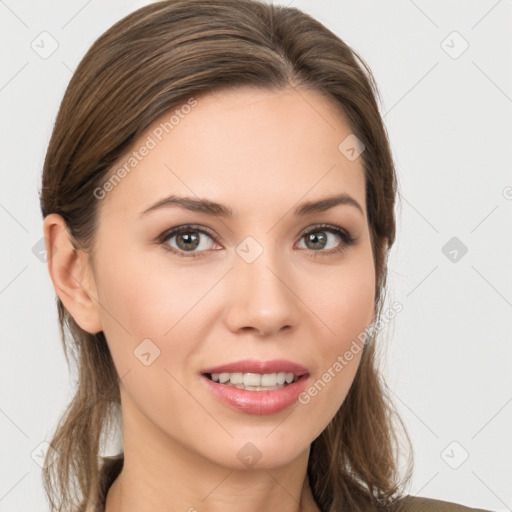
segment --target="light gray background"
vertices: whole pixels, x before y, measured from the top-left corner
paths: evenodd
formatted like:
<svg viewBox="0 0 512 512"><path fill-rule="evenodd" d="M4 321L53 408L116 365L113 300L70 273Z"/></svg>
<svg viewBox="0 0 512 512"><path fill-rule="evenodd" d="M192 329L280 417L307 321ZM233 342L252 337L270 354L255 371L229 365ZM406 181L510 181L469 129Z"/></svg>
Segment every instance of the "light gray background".
<svg viewBox="0 0 512 512"><path fill-rule="evenodd" d="M403 306L390 331L385 370L394 397L414 443L416 465L410 493L499 511L512 510L512 455L511 320L512 297L511 242L512 176L510 171L512 131L511 0L451 1L330 1L294 0L288 3L313 15L352 46L372 67L382 94L382 108L398 170L401 190L397 242L391 253L389 303L397 299ZM1 258L0 292L2 337L0 423L2 446L0 484L0 511L46 510L37 455L71 396L71 384L60 343L53 289L45 264L31 251L43 234L37 194L44 155L61 98L76 65L94 40L117 20L149 1L56 1L0 0L2 73L0 78L2 175L0 192ZM441 249L454 236L469 249L454 262ZM52 44L45 31L59 43L55 53L43 59L30 45L49 51Z"/></svg>

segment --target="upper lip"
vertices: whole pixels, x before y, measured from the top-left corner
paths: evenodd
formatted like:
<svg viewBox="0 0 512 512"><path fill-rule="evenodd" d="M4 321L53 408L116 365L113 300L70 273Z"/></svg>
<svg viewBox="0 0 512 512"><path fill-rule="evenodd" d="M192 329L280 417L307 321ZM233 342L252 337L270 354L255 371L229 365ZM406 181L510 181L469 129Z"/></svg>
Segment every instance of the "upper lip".
<svg viewBox="0 0 512 512"><path fill-rule="evenodd" d="M263 361L252 359L237 361L213 367L206 368L200 372L204 374L211 373L249 373L268 374L281 372L292 373L295 375L300 376L308 373L307 368L297 363L291 361L279 359L266 361Z"/></svg>

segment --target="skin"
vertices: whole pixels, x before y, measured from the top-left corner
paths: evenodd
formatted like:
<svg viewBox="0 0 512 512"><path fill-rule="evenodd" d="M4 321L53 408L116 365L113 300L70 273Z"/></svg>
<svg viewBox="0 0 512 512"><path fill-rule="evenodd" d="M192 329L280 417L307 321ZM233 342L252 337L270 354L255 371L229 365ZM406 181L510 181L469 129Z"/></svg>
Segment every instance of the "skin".
<svg viewBox="0 0 512 512"><path fill-rule="evenodd" d="M308 367L312 385L372 322L375 314L375 276L365 200L365 182L362 159L348 160L337 147L352 131L327 98L316 92L287 88L274 92L246 88L198 97L198 104L101 201L93 261L72 246L62 217L52 213L44 221L49 271L58 296L81 328L91 333L104 332L120 378L125 462L123 470L108 492L106 512L189 510L232 511L272 511L318 510L308 486L306 472L310 445L331 420L345 398L360 360L360 352L306 405L297 402L279 413L262 415L239 412L218 401L201 383L200 369L243 359L287 359ZM213 200L232 208L235 217L224 219L175 207L158 209L141 217L139 213L170 194ZM175 236L160 244L156 238L168 229L190 222L211 229L216 239L200 233L202 257L191 258ZM363 210L344 204L300 218L292 213L300 203L327 197L345 192L358 202ZM313 231L327 236L325 248L314 248L302 234L323 222L346 229L357 241L340 252L324 253L345 243L339 236L320 228ZM149 339L160 349L160 356L146 367L133 353L143 339ZM250 235L264 250L251 264L237 254L236 247ZM262 458L249 469L236 455L248 441L257 447ZM165 114L134 145L138 149L161 121L170 117ZM184 253L184 258L163 249L167 244Z"/></svg>

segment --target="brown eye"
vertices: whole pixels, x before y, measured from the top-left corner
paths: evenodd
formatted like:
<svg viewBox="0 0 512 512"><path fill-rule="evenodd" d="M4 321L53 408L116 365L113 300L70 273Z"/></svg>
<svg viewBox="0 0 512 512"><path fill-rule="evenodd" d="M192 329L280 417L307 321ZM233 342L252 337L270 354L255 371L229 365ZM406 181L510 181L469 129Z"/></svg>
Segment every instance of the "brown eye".
<svg viewBox="0 0 512 512"><path fill-rule="evenodd" d="M320 232L309 233L305 235L306 245L308 248L314 250L319 249L323 249L327 243L327 238L326 233L318 231Z"/></svg>
<svg viewBox="0 0 512 512"><path fill-rule="evenodd" d="M189 257L196 257L201 256L209 250L214 242L213 236L203 228L198 228L188 225L174 228L166 232L159 237L159 241L165 249L180 256Z"/></svg>
<svg viewBox="0 0 512 512"><path fill-rule="evenodd" d="M350 234L344 230L335 226L329 225L321 225L309 230L302 235L301 240L304 239L306 248L314 252L329 254L346 250L347 248L355 243L355 240ZM335 242L337 238L339 242Z"/></svg>
<svg viewBox="0 0 512 512"><path fill-rule="evenodd" d="M195 249L199 246L200 236L193 232L182 232L176 235L176 242L179 248L186 251Z"/></svg>

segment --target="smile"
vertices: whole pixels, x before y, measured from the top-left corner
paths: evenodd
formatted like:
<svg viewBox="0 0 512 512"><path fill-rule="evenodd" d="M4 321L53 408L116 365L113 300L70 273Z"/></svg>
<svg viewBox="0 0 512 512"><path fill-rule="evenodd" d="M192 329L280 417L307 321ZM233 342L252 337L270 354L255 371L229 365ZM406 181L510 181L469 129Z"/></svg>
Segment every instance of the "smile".
<svg viewBox="0 0 512 512"><path fill-rule="evenodd" d="M298 396L305 388L310 375L307 368L297 363L281 359L268 361L250 360L238 361L203 369L201 373L201 380L211 396L225 405L240 412L251 414L273 414L281 411L291 406L297 402Z"/></svg>
<svg viewBox="0 0 512 512"><path fill-rule="evenodd" d="M236 372L232 373L225 372L221 373L211 373L205 375L214 382L250 391L267 391L280 389L298 380L299 376L289 372L265 373L266 374L252 373L246 373Z"/></svg>

